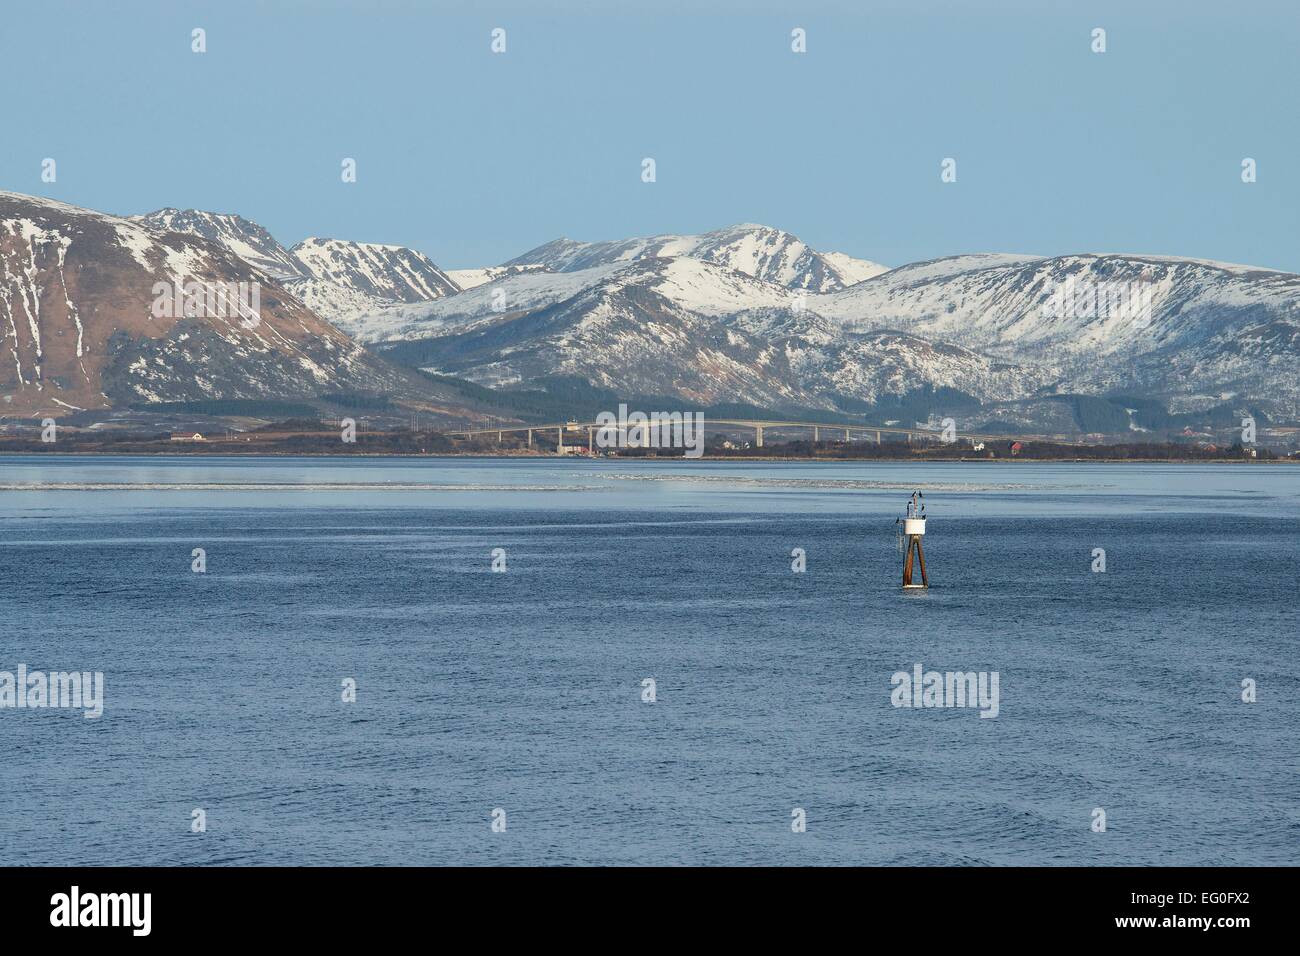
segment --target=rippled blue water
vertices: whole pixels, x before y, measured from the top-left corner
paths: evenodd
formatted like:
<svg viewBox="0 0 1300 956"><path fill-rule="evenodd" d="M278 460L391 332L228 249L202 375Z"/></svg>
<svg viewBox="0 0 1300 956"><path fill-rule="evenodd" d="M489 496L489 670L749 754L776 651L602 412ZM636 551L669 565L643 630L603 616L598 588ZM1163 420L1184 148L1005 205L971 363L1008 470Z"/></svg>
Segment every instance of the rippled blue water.
<svg viewBox="0 0 1300 956"><path fill-rule="evenodd" d="M631 461L59 459L0 457L0 667L103 671L105 716L87 721L78 711L1 709L0 863L262 863L1295 864L1300 862L1300 720L1296 614L1300 567L1300 472L1290 467L1062 464L640 464ZM890 676L919 662L929 669L998 671L1001 713L892 707ZM893 522L913 486L925 489L931 517L926 542L932 590L903 594ZM207 573L190 572L192 548L207 549ZM807 573L791 573L791 549L806 549ZM192 809L207 811L207 833L190 833ZM507 573L491 573L491 549L505 548ZM791 832L792 808L806 809L807 833ZM357 703L341 701L341 680L357 680ZM1257 681L1258 702L1241 702L1242 679ZM1107 572L1091 572L1093 548L1106 549ZM1106 810L1107 833L1090 832L1095 807ZM657 702L641 702L643 678L656 680ZM491 812L506 810L507 831L491 832Z"/></svg>

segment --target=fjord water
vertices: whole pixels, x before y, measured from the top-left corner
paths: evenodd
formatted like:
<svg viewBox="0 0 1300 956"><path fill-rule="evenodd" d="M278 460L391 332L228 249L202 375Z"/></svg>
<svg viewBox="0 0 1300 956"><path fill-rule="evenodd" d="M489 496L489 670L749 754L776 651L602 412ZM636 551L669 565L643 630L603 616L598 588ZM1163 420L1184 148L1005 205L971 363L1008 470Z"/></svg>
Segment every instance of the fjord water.
<svg viewBox="0 0 1300 956"><path fill-rule="evenodd" d="M0 864L696 863L851 864L1295 864L1300 862L1300 723L1296 611L1300 566L1300 471L1286 465L715 463L556 460L14 457L0 458L0 669L103 671L104 716L91 721L75 710L1 709ZM999 672L999 712L892 707L891 674L928 669ZM903 593L893 521L914 488L927 495L929 592ZM191 572L192 548L206 549L207 573ZM806 810L807 833L791 832L792 809ZM792 573L792 549L806 549L807 572ZM357 702L341 701L344 678L357 680ZM206 811L206 833L191 833L192 810ZM506 573L491 572L494 548L505 548ZM1095 807L1106 811L1106 833L1090 831ZM1257 702L1241 701L1244 678L1257 682ZM654 678L658 700L642 703L643 679ZM1094 548L1106 549L1106 572L1092 572ZM506 832L490 829L494 808L506 810Z"/></svg>

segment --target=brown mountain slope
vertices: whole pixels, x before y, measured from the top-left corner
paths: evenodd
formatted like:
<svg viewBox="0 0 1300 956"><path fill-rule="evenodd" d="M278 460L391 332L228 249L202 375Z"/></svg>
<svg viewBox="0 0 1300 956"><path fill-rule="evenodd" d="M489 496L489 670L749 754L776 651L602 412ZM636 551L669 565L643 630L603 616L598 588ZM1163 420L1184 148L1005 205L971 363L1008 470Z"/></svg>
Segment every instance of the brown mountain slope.
<svg viewBox="0 0 1300 956"><path fill-rule="evenodd" d="M43 199L0 191L0 416L43 416L143 402L228 398L303 398L336 391L383 392L428 410L457 413L456 403L422 379L371 354L302 305L267 275L213 242L199 237L152 231L138 222Z"/></svg>

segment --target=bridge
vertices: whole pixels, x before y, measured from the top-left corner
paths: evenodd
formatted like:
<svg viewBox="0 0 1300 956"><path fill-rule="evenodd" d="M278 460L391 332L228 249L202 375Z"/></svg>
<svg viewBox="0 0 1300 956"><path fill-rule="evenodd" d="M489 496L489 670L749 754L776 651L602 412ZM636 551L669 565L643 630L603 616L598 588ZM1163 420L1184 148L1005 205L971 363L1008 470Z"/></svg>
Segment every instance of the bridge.
<svg viewBox="0 0 1300 956"><path fill-rule="evenodd" d="M706 416L696 419L704 428L716 431L721 429L754 430L754 447L763 448L765 431L803 430L809 433L814 443L819 442L823 432L835 437L843 435L843 441L872 440L881 445L884 435L903 436L908 444L919 438L933 439L946 443L959 440L979 442L1049 441L1056 444L1082 447L1084 443L1040 436L977 433L958 431L954 440L944 442L944 430L928 428L866 425L820 422L715 418ZM547 436L554 432L558 448L565 447L565 436L586 433L588 450L595 447L595 435L600 432L623 435L618 447L670 447L661 441L663 432L681 429L680 423L660 419L644 423L569 422L531 425L493 426L446 432L450 437L477 438L495 435L497 443L503 443L507 434L526 433L528 447L534 447L534 432Z"/></svg>

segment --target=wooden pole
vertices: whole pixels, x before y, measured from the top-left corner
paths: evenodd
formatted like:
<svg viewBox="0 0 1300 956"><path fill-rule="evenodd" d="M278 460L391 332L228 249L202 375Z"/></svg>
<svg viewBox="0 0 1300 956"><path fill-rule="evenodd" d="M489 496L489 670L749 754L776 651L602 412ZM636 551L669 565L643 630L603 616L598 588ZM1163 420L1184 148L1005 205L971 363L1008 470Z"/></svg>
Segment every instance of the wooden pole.
<svg viewBox="0 0 1300 956"><path fill-rule="evenodd" d="M913 587L913 578L914 562L919 565L921 580L921 587L928 588L928 578L924 560L922 541L920 535L909 535L906 557L903 572L903 587Z"/></svg>

